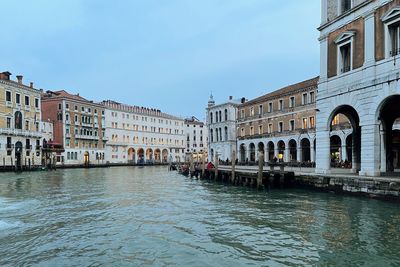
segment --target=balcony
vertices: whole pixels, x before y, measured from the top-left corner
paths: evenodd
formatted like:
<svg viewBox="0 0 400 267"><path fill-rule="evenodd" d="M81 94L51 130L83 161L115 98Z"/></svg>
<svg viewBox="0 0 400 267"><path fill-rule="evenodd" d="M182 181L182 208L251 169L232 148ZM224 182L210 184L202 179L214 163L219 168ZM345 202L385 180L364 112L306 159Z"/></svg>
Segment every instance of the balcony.
<svg viewBox="0 0 400 267"><path fill-rule="evenodd" d="M29 151L32 150L32 145L25 145L25 149Z"/></svg>
<svg viewBox="0 0 400 267"><path fill-rule="evenodd" d="M6 101L6 107L8 107L12 108L13 107L13 103L10 101Z"/></svg>
<svg viewBox="0 0 400 267"><path fill-rule="evenodd" d="M36 138L40 138L42 137L42 133L41 132L31 131L16 129L0 129L0 134L7 135L19 136Z"/></svg>
<svg viewBox="0 0 400 267"><path fill-rule="evenodd" d="M79 135L75 135L75 139L90 140L99 140L99 137L97 136Z"/></svg>
<svg viewBox="0 0 400 267"><path fill-rule="evenodd" d="M14 148L14 144L7 144L6 147L7 152L8 151L12 151Z"/></svg>
<svg viewBox="0 0 400 267"><path fill-rule="evenodd" d="M85 123L83 122L81 123L83 127L87 127L92 128L93 126L93 124L91 123Z"/></svg>
<svg viewBox="0 0 400 267"><path fill-rule="evenodd" d="M36 145L35 148L36 150L40 150L41 148L41 146L40 145Z"/></svg>

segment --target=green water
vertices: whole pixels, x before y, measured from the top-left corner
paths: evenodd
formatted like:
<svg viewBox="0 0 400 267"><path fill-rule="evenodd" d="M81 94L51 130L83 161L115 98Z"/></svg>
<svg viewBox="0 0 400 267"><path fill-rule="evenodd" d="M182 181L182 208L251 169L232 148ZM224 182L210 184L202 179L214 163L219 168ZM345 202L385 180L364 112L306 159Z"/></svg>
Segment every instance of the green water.
<svg viewBox="0 0 400 267"><path fill-rule="evenodd" d="M172 172L168 172L166 167L135 168L119 168L79 170L60 170L53 172L40 172L17 175L0 173L0 266L231 266L400 266L400 209L399 204L360 198L296 190L261 192L246 188L227 186L189 179Z"/></svg>

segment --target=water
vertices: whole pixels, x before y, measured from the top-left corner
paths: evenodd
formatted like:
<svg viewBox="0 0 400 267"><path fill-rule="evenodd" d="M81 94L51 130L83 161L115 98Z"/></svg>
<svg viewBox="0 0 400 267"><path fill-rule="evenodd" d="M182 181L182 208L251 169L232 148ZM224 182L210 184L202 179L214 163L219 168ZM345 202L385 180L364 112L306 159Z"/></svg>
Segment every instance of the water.
<svg viewBox="0 0 400 267"><path fill-rule="evenodd" d="M359 198L296 190L261 192L246 188L226 186L189 179L167 171L165 167L135 168L119 168L80 170L59 170L55 172L39 172L19 175L9 174L0 174L0 266L230 266L400 266L400 208L398 204Z"/></svg>

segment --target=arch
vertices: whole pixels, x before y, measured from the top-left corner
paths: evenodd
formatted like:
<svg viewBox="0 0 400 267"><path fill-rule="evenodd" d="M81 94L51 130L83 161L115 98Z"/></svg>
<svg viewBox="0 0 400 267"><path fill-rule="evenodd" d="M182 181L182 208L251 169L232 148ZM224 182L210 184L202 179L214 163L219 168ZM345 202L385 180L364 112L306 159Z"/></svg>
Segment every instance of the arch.
<svg viewBox="0 0 400 267"><path fill-rule="evenodd" d="M17 129L22 129L22 125L23 117L21 112L20 111L16 111L14 114L14 120L15 118L14 124L14 128Z"/></svg>
<svg viewBox="0 0 400 267"><path fill-rule="evenodd" d="M380 170L382 173L389 172L393 172L399 170L400 160L399 161L400 153L400 131L393 126L400 124L400 95L393 95L386 98L382 101L378 107L378 119L381 123L380 149L381 153L380 157L381 159Z"/></svg>
<svg viewBox="0 0 400 267"><path fill-rule="evenodd" d="M246 160L246 148L245 144L241 144L239 149L240 153L240 162L245 162Z"/></svg>
<svg viewBox="0 0 400 267"><path fill-rule="evenodd" d="M256 154L255 145L254 143L250 143L249 148L249 154L250 158L249 161L251 162L255 162L256 160Z"/></svg>
<svg viewBox="0 0 400 267"><path fill-rule="evenodd" d="M149 161L153 161L153 150L150 148L149 147L146 151L146 160Z"/></svg>
<svg viewBox="0 0 400 267"><path fill-rule="evenodd" d="M163 149L162 152L162 161L163 163L167 163L168 161L168 151L167 149Z"/></svg>
<svg viewBox="0 0 400 267"><path fill-rule="evenodd" d="M289 152L289 161L297 161L297 142L293 139L292 139L288 142Z"/></svg>
<svg viewBox="0 0 400 267"><path fill-rule="evenodd" d="M342 147L341 138L337 135L332 135L330 138L330 146L331 160L331 164L335 165L336 164L342 160L341 151Z"/></svg>
<svg viewBox="0 0 400 267"><path fill-rule="evenodd" d="M300 144L302 156L302 161L305 162L310 162L311 160L311 144L309 139L307 138L303 138L302 140L301 138Z"/></svg>
<svg viewBox="0 0 400 267"><path fill-rule="evenodd" d="M138 159L137 163L144 163L145 159L145 155L144 150L143 148L139 148L137 153L138 157Z"/></svg>
<svg viewBox="0 0 400 267"><path fill-rule="evenodd" d="M277 145L278 153L278 157L279 161L284 161L285 155L285 150L286 146L284 141L283 140L279 140L281 141L278 141Z"/></svg>
<svg viewBox="0 0 400 267"><path fill-rule="evenodd" d="M154 158L156 162L161 162L161 150L157 148L156 150L155 148L154 154Z"/></svg>
<svg viewBox="0 0 400 267"><path fill-rule="evenodd" d="M267 145L268 153L268 160L271 161L274 159L275 153L275 146L273 142L271 141L269 141Z"/></svg>
<svg viewBox="0 0 400 267"><path fill-rule="evenodd" d="M136 152L134 148L129 148L128 151L128 162L135 163L136 156Z"/></svg>
<svg viewBox="0 0 400 267"><path fill-rule="evenodd" d="M264 156L264 162L265 160L265 146L263 142L259 142L257 148L258 146L258 152L262 152Z"/></svg>
<svg viewBox="0 0 400 267"><path fill-rule="evenodd" d="M85 151L84 154L84 163L85 165L89 165L90 161L90 155L88 151Z"/></svg>
<svg viewBox="0 0 400 267"><path fill-rule="evenodd" d="M331 131L335 129L342 130L342 128L350 127L345 123L338 121L335 125L334 118L341 115L345 117L348 121L352 129L352 161L352 169L356 172L361 171L361 134L360 119L357 110L353 107L349 105L342 105L335 108L330 115L328 121L328 128ZM337 138L332 136L330 141L331 145L330 154L331 152L331 165L338 161L344 161L343 156L346 151L342 151L342 148L332 147L332 141L336 142L336 147L339 142L336 138L332 140L332 137Z"/></svg>

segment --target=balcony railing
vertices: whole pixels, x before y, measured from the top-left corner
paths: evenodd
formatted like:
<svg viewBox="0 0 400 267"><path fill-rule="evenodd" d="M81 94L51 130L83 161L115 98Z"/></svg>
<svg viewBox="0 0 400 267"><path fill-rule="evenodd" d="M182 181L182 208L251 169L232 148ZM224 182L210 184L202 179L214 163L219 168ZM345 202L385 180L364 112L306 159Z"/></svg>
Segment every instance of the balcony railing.
<svg viewBox="0 0 400 267"><path fill-rule="evenodd" d="M395 49L391 51L390 52L390 56L396 56L400 54L400 48L396 48L398 49Z"/></svg>
<svg viewBox="0 0 400 267"><path fill-rule="evenodd" d="M31 131L16 129L0 129L0 134L9 135L19 136L28 137L38 138L42 137L42 133L40 132Z"/></svg>
<svg viewBox="0 0 400 267"><path fill-rule="evenodd" d="M345 67L341 68L341 73L345 73L350 71L351 69L351 67L349 66L343 66Z"/></svg>
<svg viewBox="0 0 400 267"><path fill-rule="evenodd" d="M6 146L6 150L9 151L13 150L14 148L14 144L7 144Z"/></svg>
<svg viewBox="0 0 400 267"><path fill-rule="evenodd" d="M31 150L32 149L32 145L25 145L25 149L27 150Z"/></svg>

